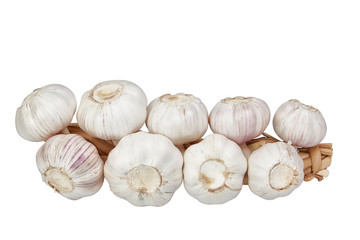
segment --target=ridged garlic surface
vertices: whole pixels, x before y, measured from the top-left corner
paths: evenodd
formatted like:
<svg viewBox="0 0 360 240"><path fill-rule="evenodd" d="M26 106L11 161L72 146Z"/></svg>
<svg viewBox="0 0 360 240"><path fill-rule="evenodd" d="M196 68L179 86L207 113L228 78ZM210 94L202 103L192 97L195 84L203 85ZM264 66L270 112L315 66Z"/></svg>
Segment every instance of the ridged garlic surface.
<svg viewBox="0 0 360 240"><path fill-rule="evenodd" d="M304 178L304 166L302 158L299 155L296 148L284 142L277 142L275 143L269 143L252 152L248 160L248 185L252 192L261 197L270 200L279 197L287 196L300 186Z"/></svg>
<svg viewBox="0 0 360 240"><path fill-rule="evenodd" d="M253 97L235 97L233 98L226 98L217 103L210 113L209 121L210 127L214 133L223 135L234 141L240 145L258 136L263 133L270 121L270 110L267 104L263 100Z"/></svg>
<svg viewBox="0 0 360 240"><path fill-rule="evenodd" d="M59 84L52 84L36 89L24 99L21 105L16 112L16 130L20 136L27 140L36 142L43 141L65 129L71 122L76 109L77 104L75 96L71 90L64 86Z"/></svg>
<svg viewBox="0 0 360 240"><path fill-rule="evenodd" d="M294 146L299 147L312 147L318 145L324 138L326 134L327 128L326 122L322 115L320 111L312 106L306 105L297 100L293 99L284 103L279 107L274 116L273 122L273 126L276 133L279 137L285 141L290 143Z"/></svg>
<svg viewBox="0 0 360 240"><path fill-rule="evenodd" d="M242 188L243 178L247 169L247 161L239 146L234 142L219 134L211 134L202 141L189 147L185 152L184 159L184 185L187 192L193 197L205 204L221 204L231 200L237 196Z"/></svg>
<svg viewBox="0 0 360 240"><path fill-rule="evenodd" d="M110 153L104 167L105 177L109 184L112 192L119 197L124 199L136 206L161 206L169 202L175 192L180 186L182 182L182 174L183 158L181 153L167 137L161 135L142 132L138 132L127 136L121 139L114 149Z"/></svg>
<svg viewBox="0 0 360 240"><path fill-rule="evenodd" d="M144 124L146 117L147 97L141 88L135 84L131 82L123 80L114 80L99 83L91 90L86 92L82 97L77 114L77 120L80 128L95 137L106 140L118 140L127 135L138 131Z"/></svg>
<svg viewBox="0 0 360 240"><path fill-rule="evenodd" d="M147 108L148 113L146 123L147 127L151 133L156 133L164 135L172 140L175 145L180 145L189 142L197 140L205 134L208 126L208 113L206 107L198 97L188 94L179 93L174 95L166 94L152 101Z"/></svg>
<svg viewBox="0 0 360 240"><path fill-rule="evenodd" d="M43 181L51 187L57 192L69 199L75 200L92 195L99 191L103 183L104 178L103 171L103 162L98 153L96 147L77 134L59 134L48 139L38 151L36 157L36 162L42 177Z"/></svg>

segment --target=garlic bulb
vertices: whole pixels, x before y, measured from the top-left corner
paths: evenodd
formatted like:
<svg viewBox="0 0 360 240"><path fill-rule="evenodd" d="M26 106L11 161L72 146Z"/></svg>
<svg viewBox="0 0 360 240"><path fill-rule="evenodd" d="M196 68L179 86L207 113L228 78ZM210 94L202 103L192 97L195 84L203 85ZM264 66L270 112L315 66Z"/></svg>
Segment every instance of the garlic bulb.
<svg viewBox="0 0 360 240"><path fill-rule="evenodd" d="M104 179L103 170L103 162L98 153L96 147L77 134L59 134L48 139L45 143L38 151L36 157L36 162L39 170L42 176L43 181L66 198L75 200L78 199L95 194L101 187Z"/></svg>
<svg viewBox="0 0 360 240"><path fill-rule="evenodd" d="M214 133L222 134L240 145L262 134L270 121L270 110L267 104L263 100L253 97L236 97L234 98L226 98L217 103L210 113L209 121L210 127Z"/></svg>
<svg viewBox="0 0 360 240"><path fill-rule="evenodd" d="M274 129L276 133L279 137L285 141L290 143L294 146L299 147L312 147L318 145L324 138L326 134L327 128L325 120L319 110L311 106L306 105L297 100L293 99L286 102L281 105L276 112L274 116L273 123Z"/></svg>
<svg viewBox="0 0 360 240"><path fill-rule="evenodd" d="M277 142L275 143L268 143L253 152L248 159L248 185L252 192L261 197L269 200L288 195L301 185L304 178L304 174L303 170L304 166L303 161L294 147L284 142Z"/></svg>
<svg viewBox="0 0 360 240"><path fill-rule="evenodd" d="M16 128L19 135L25 139L31 141L43 141L65 129L70 124L76 109L76 105L77 105L75 96L72 91L63 85L55 84L50 84L38 89L36 89L24 99L21 105L16 112Z"/></svg>
<svg viewBox="0 0 360 240"><path fill-rule="evenodd" d="M187 192L192 196L201 202L207 204L219 204L224 203L236 197L239 193L242 187L243 179L247 169L247 161L239 146L234 142L221 135L215 134L211 134L199 143L191 146L185 151L184 160L184 185Z"/></svg>
<svg viewBox="0 0 360 240"><path fill-rule="evenodd" d="M174 95L166 94L152 101L147 108L148 112L146 124L150 132L164 135L172 140L175 145L180 145L189 142L197 140L205 134L208 126L208 113L206 108L199 98L189 94L178 93Z"/></svg>
<svg viewBox="0 0 360 240"><path fill-rule="evenodd" d="M124 199L137 206L161 206L165 204L170 200L174 193L180 186L182 182L182 174L183 158L181 153L173 144L169 139L164 136L157 134L152 134L144 132L138 132L127 136L121 139L114 149L110 153L104 167L105 178L108 182L113 193L119 197Z"/></svg>
<svg viewBox="0 0 360 240"><path fill-rule="evenodd" d="M80 128L95 137L106 140L118 140L131 133L138 131L144 124L146 117L147 97L141 88L132 82L121 80L115 80L113 81L107 81L97 84L92 90L88 91L83 95L77 114L77 120Z"/></svg>

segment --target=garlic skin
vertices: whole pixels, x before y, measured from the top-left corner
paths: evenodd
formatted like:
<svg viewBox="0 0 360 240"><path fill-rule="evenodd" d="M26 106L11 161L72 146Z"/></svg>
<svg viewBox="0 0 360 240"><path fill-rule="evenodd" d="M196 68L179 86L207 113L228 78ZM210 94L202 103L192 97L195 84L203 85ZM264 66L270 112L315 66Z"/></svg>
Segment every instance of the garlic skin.
<svg viewBox="0 0 360 240"><path fill-rule="evenodd" d="M146 117L147 97L141 88L135 84L131 82L123 80L114 80L99 83L91 90L86 92L82 97L77 114L77 120L81 129L93 136L105 140L119 140L123 137L131 133L138 131L144 124Z"/></svg>
<svg viewBox="0 0 360 240"><path fill-rule="evenodd" d="M248 160L248 185L251 191L262 198L270 200L280 197L286 196L293 192L296 188L300 186L304 178L304 166L303 161L294 147L284 142L278 142L274 143L269 143L252 152Z"/></svg>
<svg viewBox="0 0 360 240"><path fill-rule="evenodd" d="M202 141L189 147L185 152L184 159L184 185L187 192L193 197L205 204L221 204L231 200L239 194L243 184L243 178L247 169L247 161L239 146L234 142L219 134L211 134Z"/></svg>
<svg viewBox="0 0 360 240"><path fill-rule="evenodd" d="M75 200L92 195L99 191L103 183L104 178L103 171L104 164L98 153L96 147L77 134L59 134L48 139L45 143L38 151L36 157L37 166L42 176L43 181L51 187L57 192L69 199Z"/></svg>
<svg viewBox="0 0 360 240"><path fill-rule="evenodd" d="M208 112L206 107L199 98L189 94L178 93L174 95L166 94L152 101L147 108L148 113L146 123L147 127L151 133L156 133L161 134L169 138L175 145L179 145L200 139L206 132L208 125Z"/></svg>
<svg viewBox="0 0 360 240"><path fill-rule="evenodd" d="M233 98L226 98L217 103L210 113L209 122L210 127L214 133L223 135L234 141L240 145L258 136L263 133L270 121L270 110L267 104L263 100L253 97L235 97Z"/></svg>
<svg viewBox="0 0 360 240"><path fill-rule="evenodd" d="M76 110L77 103L75 96L71 90L64 86L59 84L51 84L40 88L36 89L24 99L21 105L17 110L15 119L16 129L19 135L26 140L35 142L44 141L50 137L58 133L64 129L70 124Z"/></svg>
<svg viewBox="0 0 360 240"><path fill-rule="evenodd" d="M312 147L318 145L324 138L326 134L327 128L326 122L322 115L320 111L314 107L303 104L297 100L293 99L284 103L279 107L274 116L273 122L273 126L276 133L281 139L292 144L293 146L300 147Z"/></svg>
<svg viewBox="0 0 360 240"><path fill-rule="evenodd" d="M105 177L109 184L111 191L117 196L126 200L136 206L161 206L169 202L175 192L180 186L182 182L182 174L183 158L181 152L173 144L169 139L162 135L143 132L138 132L127 136L121 139L114 149L110 153L104 167Z"/></svg>

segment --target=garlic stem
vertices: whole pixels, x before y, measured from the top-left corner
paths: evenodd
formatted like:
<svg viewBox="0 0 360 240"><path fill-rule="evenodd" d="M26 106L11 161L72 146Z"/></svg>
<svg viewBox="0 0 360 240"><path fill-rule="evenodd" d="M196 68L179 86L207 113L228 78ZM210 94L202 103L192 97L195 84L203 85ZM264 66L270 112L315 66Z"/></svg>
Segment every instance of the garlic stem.
<svg viewBox="0 0 360 240"><path fill-rule="evenodd" d="M107 156L110 152L115 146L115 145L110 143L107 141L90 136L90 135L81 129L80 128L77 123L71 123L67 128L69 132L73 134L77 134L81 136L94 145L98 150L100 155L105 156L103 155Z"/></svg>

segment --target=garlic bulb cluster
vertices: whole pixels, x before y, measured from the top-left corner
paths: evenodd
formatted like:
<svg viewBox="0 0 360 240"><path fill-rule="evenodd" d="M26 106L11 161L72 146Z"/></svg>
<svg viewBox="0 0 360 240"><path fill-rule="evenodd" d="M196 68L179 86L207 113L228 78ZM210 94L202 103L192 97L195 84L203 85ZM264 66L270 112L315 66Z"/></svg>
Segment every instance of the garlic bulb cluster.
<svg viewBox="0 0 360 240"><path fill-rule="evenodd" d="M291 100L281 105L274 116L273 122L274 130L285 142L281 142L263 132L270 122L270 109L263 100L253 97L242 97L226 98L217 103L209 114L206 107L199 98L189 94L179 93L174 95L166 94L155 99L147 106L147 96L137 84L123 80L114 80L99 83L83 94L76 117L78 123L70 124L76 110L76 100L74 95L67 87L57 84L51 84L36 90L26 97L16 113L16 128L20 136L31 141L46 141L37 153L36 162L44 182L66 198L77 199L95 194L101 187L105 178L114 194L136 206L161 206L167 204L184 179L184 188L190 196L205 204L222 204L234 199L241 191L243 184L247 184L253 193L265 199L273 199L289 195L304 182L316 178L320 181L328 175L327 167L331 164L332 144L320 144L326 133L326 123L320 111L297 100ZM213 133L202 139L209 125ZM140 130L145 122L149 133ZM261 133L265 137L257 138Z"/></svg>
<svg viewBox="0 0 360 240"><path fill-rule="evenodd" d="M273 121L273 126L276 133L280 138L287 142L288 142L297 147L312 147L318 145L324 138L326 134L327 128L326 122L319 110L311 106L306 105L297 100L293 99L286 102L281 105L276 112Z"/></svg>
<svg viewBox="0 0 360 240"><path fill-rule="evenodd" d="M269 200L288 195L302 184L304 177L304 164L296 149L292 146L283 142L279 142L275 143L270 143L266 144L251 154L248 160L248 185L252 192L261 197Z"/></svg>
<svg viewBox="0 0 360 240"><path fill-rule="evenodd" d="M185 152L184 159L184 183L186 191L192 196L201 202L207 204L220 204L229 201L237 196L242 188L243 178L247 169L247 162L246 158L243 154L240 147L234 142L221 135L213 134L208 136L202 141L189 147Z"/></svg>
<svg viewBox="0 0 360 240"><path fill-rule="evenodd" d="M36 157L36 162L42 177L43 181L59 193L65 197L74 200L95 194L102 186L104 177L103 172L103 162L98 153L96 147L77 134L59 134L48 139L42 147L38 151Z"/></svg>
<svg viewBox="0 0 360 240"><path fill-rule="evenodd" d="M236 97L234 98L226 98L217 103L210 113L209 121L210 127L214 133L222 134L240 145L262 134L270 121L270 110L267 104L263 100L253 97Z"/></svg>
<svg viewBox="0 0 360 240"><path fill-rule="evenodd" d="M127 136L121 139L114 149L110 153L104 167L105 177L109 184L112 192L119 197L124 199L137 206L161 206L165 204L170 200L174 193L180 186L182 182L182 174L183 158L181 152L173 144L169 139L161 135L142 132L138 132Z"/></svg>
<svg viewBox="0 0 360 240"><path fill-rule="evenodd" d="M106 140L119 140L123 137L131 133L138 131L143 125L145 121L147 113L146 109L147 105L147 99L145 94L141 88L135 84L131 82L123 80L116 80L112 81L108 81L97 84L92 90L86 92L82 97L76 117L79 125L81 129L95 137Z"/></svg>
<svg viewBox="0 0 360 240"><path fill-rule="evenodd" d="M27 140L37 142L46 140L50 137L60 132L70 124L76 109L77 104L75 96L71 90L64 86L59 84L51 84L40 88L36 89L24 99L21 105L16 112L16 130L20 136Z"/></svg>
<svg viewBox="0 0 360 240"><path fill-rule="evenodd" d="M148 113L147 116L146 124L150 132L161 134L172 140L175 145L179 145L200 139L206 132L208 125L208 113L206 108L199 98L189 94L178 93L174 95L166 94L152 101L147 108Z"/></svg>

